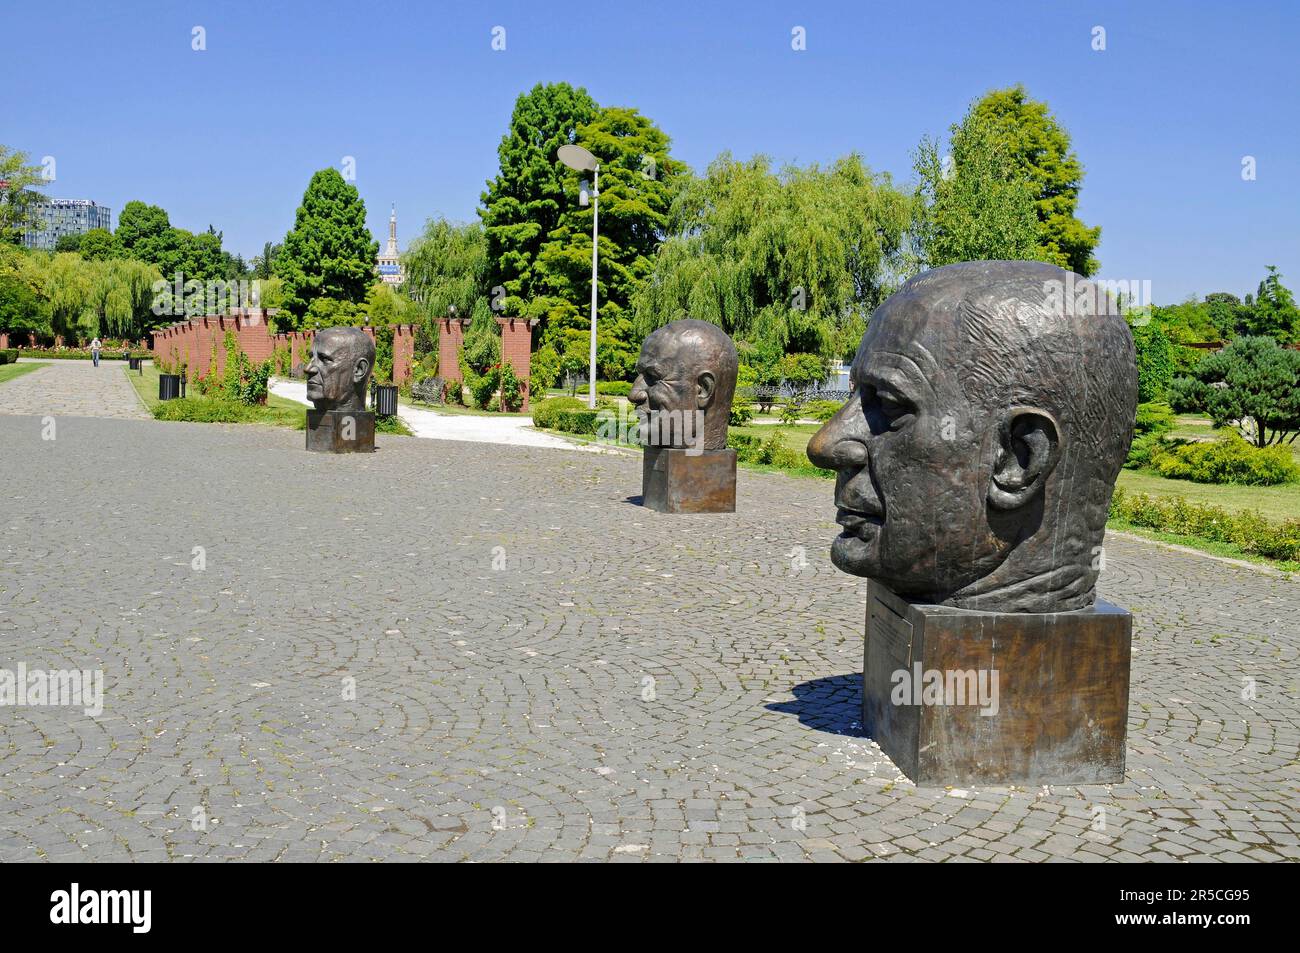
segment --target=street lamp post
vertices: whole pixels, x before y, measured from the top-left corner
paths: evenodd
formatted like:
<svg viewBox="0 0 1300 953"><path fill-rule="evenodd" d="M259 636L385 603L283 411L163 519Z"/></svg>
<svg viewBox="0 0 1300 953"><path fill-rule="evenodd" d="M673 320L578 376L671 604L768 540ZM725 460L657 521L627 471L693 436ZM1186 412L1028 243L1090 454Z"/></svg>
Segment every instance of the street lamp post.
<svg viewBox="0 0 1300 953"><path fill-rule="evenodd" d="M589 407L594 409L596 405L597 308L599 163L595 156L581 146L566 144L558 149L558 159L566 165L578 172L593 172L594 186L591 193L593 205L591 308L590 313L589 392L588 399ZM586 205L585 188L580 195L580 203Z"/></svg>

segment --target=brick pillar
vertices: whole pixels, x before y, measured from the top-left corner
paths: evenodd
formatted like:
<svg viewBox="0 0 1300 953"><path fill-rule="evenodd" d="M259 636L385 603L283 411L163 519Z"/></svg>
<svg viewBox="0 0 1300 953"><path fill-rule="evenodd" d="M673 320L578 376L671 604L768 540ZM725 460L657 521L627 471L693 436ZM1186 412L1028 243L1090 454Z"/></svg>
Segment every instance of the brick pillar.
<svg viewBox="0 0 1300 953"><path fill-rule="evenodd" d="M438 336L439 376L446 380L460 380L459 355L463 343L464 331L470 320L465 318L444 317L438 320Z"/></svg>
<svg viewBox="0 0 1300 953"><path fill-rule="evenodd" d="M394 368L393 377L396 384L407 380L412 376L414 360L414 343L416 327L413 323L395 326L394 331L393 351L394 355Z"/></svg>
<svg viewBox="0 0 1300 953"><path fill-rule="evenodd" d="M532 328L537 324L537 319L529 319L497 316L496 320L501 329L501 346L502 360L510 363L521 383L522 399L521 410L526 412L529 408L529 392L530 364L532 345Z"/></svg>
<svg viewBox="0 0 1300 953"><path fill-rule="evenodd" d="M0 331L0 350L7 349L8 347L8 334Z"/></svg>

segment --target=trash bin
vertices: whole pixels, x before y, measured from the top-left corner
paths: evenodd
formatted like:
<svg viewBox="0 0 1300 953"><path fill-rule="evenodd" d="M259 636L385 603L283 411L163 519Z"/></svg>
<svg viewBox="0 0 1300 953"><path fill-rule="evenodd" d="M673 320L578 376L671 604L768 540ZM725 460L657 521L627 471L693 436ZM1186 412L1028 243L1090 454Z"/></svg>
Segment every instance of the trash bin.
<svg viewBox="0 0 1300 953"><path fill-rule="evenodd" d="M399 388L395 385L377 385L374 390L373 411L380 416L393 416L397 414L398 406L398 394Z"/></svg>

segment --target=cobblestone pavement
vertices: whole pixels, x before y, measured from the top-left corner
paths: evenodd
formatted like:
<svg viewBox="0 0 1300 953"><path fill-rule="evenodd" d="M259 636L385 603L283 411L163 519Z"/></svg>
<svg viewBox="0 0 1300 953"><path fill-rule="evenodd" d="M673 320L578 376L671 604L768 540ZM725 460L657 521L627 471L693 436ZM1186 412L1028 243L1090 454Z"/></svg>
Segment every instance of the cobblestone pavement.
<svg viewBox="0 0 1300 953"><path fill-rule="evenodd" d="M97 369L90 360L53 362L42 368L0 385L0 414L126 418L135 419L151 419L125 375L123 362L102 362Z"/></svg>
<svg viewBox="0 0 1300 953"><path fill-rule="evenodd" d="M97 719L73 707L0 707L0 859L527 860L1272 860L1300 858L1297 756L1300 591L1296 582L1118 537L1108 543L1103 593L1136 615L1128 775L1123 785L1040 789L919 790L901 776L857 727L865 585L830 566L826 546L835 531L826 482L742 471L736 515L667 517L638 508L638 459L382 436L374 456L307 455L299 432L264 428L60 418L56 441L41 441L38 417L0 417L0 668L103 669L104 709Z"/></svg>

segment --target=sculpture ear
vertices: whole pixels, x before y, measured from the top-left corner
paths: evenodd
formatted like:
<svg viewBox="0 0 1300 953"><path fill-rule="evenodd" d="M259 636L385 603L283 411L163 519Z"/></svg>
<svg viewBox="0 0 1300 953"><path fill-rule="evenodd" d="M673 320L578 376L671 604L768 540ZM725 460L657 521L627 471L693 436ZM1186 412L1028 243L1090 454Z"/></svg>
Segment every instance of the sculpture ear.
<svg viewBox="0 0 1300 953"><path fill-rule="evenodd" d="M998 509L1009 510L1023 506L1039 493L1059 460L1061 452L1060 428L1053 415L1037 407L1012 406L1005 411L999 426L999 444L988 495L989 504Z"/></svg>
<svg viewBox="0 0 1300 953"><path fill-rule="evenodd" d="M711 403L716 389L716 377L711 371L703 371L697 377L697 408L704 409Z"/></svg>
<svg viewBox="0 0 1300 953"><path fill-rule="evenodd" d="M370 361L363 357L357 359L353 376L354 383L364 382L369 375L370 371Z"/></svg>

